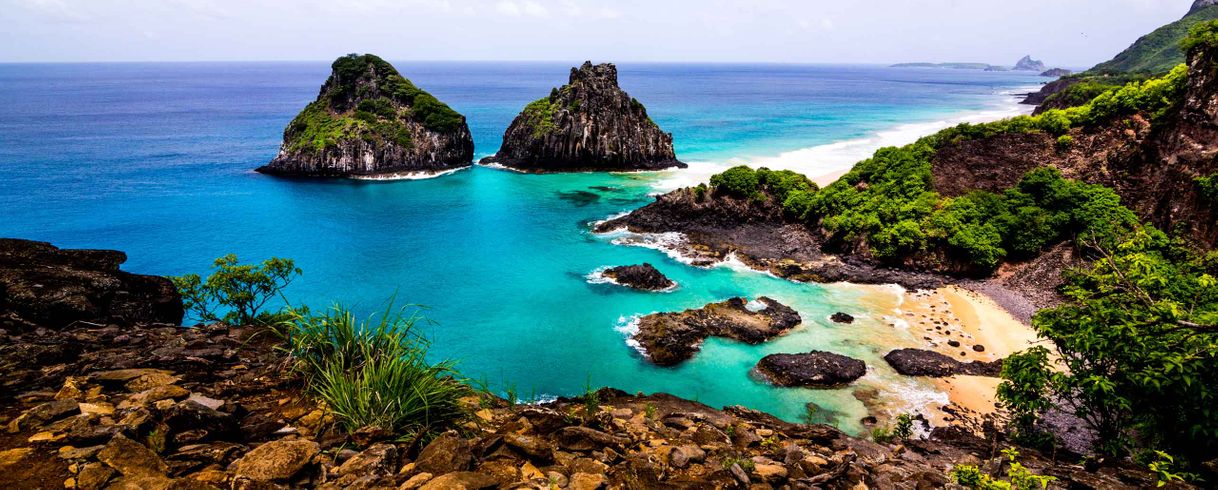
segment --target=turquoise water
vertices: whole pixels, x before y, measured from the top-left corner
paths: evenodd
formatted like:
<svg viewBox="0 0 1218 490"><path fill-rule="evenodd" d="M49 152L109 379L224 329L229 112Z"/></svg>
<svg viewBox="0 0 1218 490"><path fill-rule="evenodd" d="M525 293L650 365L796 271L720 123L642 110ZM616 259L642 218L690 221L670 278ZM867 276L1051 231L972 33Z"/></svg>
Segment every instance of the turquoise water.
<svg viewBox="0 0 1218 490"><path fill-rule="evenodd" d="M838 413L843 427L854 430L865 409L852 393L859 387L876 387L890 407L913 405L940 398L930 386L892 374L878 356L913 338L883 320L897 305L894 291L845 285L803 285L732 267L694 269L654 249L615 245L613 237L590 234L589 223L645 204L661 183L683 173L531 175L478 167L435 179L389 182L279 180L249 171L274 156L284 124L313 97L328 71L325 63L196 64L0 65L1 235L44 240L66 247L114 248L128 252L127 270L158 275L205 271L214 257L235 252L245 259L291 256L306 273L286 293L293 301L320 307L337 301L371 313L389 299L425 305L436 358L457 358L464 373L501 389L512 386L523 395L581 394L588 383L644 392L665 391L716 406L741 404L797 421L809 400ZM828 66L621 64L621 85L647 105L655 121L674 134L679 158L695 163L693 172L736 158L769 155L868 136L900 124L948 119L963 112L989 110L1006 100L997 94L1041 80L1013 73ZM773 297L800 310L806 322L794 334L758 347L711 339L696 358L676 368L654 368L626 344L624 331L634 315L691 308L737 295ZM521 106L565 82L568 64L398 63L403 73L469 117L478 156L494 153L501 133ZM852 387L838 390L781 389L751 379L748 369L766 353L807 351L814 348L840 352L867 360L870 374ZM649 261L681 285L672 293L643 293L588 281L587 275L601 267ZM839 309L862 317L852 326L833 325L826 317Z"/></svg>

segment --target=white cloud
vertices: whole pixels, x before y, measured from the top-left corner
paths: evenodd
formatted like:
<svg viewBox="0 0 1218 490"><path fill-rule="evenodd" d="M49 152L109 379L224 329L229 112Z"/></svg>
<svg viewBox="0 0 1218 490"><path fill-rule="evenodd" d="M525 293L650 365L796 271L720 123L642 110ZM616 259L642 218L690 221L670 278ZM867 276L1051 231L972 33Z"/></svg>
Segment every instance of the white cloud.
<svg viewBox="0 0 1218 490"><path fill-rule="evenodd" d="M504 15L512 17L530 16L531 17L547 17L550 13L546 7L537 2L532 0L528 0L519 3L511 0L502 0L495 5L496 11Z"/></svg>

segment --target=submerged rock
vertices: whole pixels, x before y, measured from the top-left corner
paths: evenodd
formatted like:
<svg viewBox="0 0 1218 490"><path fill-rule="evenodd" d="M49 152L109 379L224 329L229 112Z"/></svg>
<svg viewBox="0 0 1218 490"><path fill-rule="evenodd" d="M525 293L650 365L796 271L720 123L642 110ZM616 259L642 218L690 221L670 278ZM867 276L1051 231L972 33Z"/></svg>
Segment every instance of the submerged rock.
<svg viewBox="0 0 1218 490"><path fill-rule="evenodd" d="M337 59L332 66L332 73L323 86L316 100L308 105L285 129L283 142L277 157L256 171L274 175L319 177L391 177L395 174L436 173L472 165L473 142L465 117L400 75L392 65L376 56L351 54Z"/></svg>
<svg viewBox="0 0 1218 490"><path fill-rule="evenodd" d="M620 266L605 270L602 275L613 280L619 284L638 289L653 291L660 291L670 289L676 284L648 262L641 265Z"/></svg>
<svg viewBox="0 0 1218 490"><path fill-rule="evenodd" d="M978 361L962 362L940 353L921 349L906 348L889 352L884 358L901 375L916 376L943 377L958 375L970 375L996 377L1000 375L1002 364L1001 360L989 362Z"/></svg>
<svg viewBox="0 0 1218 490"><path fill-rule="evenodd" d="M800 315L794 310L770 298L760 297L753 303L738 297L723 302L710 304L698 309L648 315L640 319L638 331L633 337L647 353L647 357L657 365L670 366L691 358L700 348L702 342L709 336L725 337L751 344L758 344L786 333L801 323Z"/></svg>
<svg viewBox="0 0 1218 490"><path fill-rule="evenodd" d="M549 96L528 104L506 130L501 148L496 155L483 159L481 163L493 163L528 171L549 172L578 171L651 170L687 166L676 159L672 143L672 135L661 130L648 116L644 106L618 87L616 67L612 64L595 65L586 61L580 68L572 68L568 85L553 90Z"/></svg>
<svg viewBox="0 0 1218 490"><path fill-rule="evenodd" d="M774 384L781 386L824 387L840 386L851 382L863 376L866 372L866 364L862 361L838 354L821 351L812 351L807 353L795 354L773 354L763 357L756 365L757 370Z"/></svg>
<svg viewBox="0 0 1218 490"><path fill-rule="evenodd" d="M167 278L133 274L118 270L127 257L123 252L108 250L82 250L60 249L48 243L14 239L0 239L0 319L0 324L31 325L61 328L80 321L99 323L120 322L149 322L178 324L184 313L180 295Z"/></svg>

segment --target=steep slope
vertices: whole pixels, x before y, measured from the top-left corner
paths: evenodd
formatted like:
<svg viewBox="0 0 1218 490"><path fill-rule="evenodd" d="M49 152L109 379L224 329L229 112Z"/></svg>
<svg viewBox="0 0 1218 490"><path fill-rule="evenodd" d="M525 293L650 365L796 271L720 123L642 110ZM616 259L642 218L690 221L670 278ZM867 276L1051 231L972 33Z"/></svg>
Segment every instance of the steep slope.
<svg viewBox="0 0 1218 490"><path fill-rule="evenodd" d="M393 66L376 56L351 54L337 59L332 66L332 73L323 86L316 100L308 105L285 129L283 143L277 156L268 164L256 170L263 173L289 176L334 177L384 176L399 173L435 173L471 165L473 155L473 141L464 117L400 75Z"/></svg>
<svg viewBox="0 0 1218 490"><path fill-rule="evenodd" d="M580 68L572 68L568 85L553 90L549 96L530 103L513 121L505 132L502 146L496 155L483 159L482 163L493 163L528 171L549 172L576 171L652 170L686 166L676 159L671 134L663 132L648 116L644 106L619 88L616 67L611 64L594 65L586 61Z"/></svg>
<svg viewBox="0 0 1218 490"><path fill-rule="evenodd" d="M1138 39L1130 47L1118 54L1111 60L1101 63L1090 69L1086 73L1092 75L1127 73L1147 73L1156 74L1163 73L1185 61L1185 54L1179 46L1191 27L1200 22L1218 19L1218 7L1199 2L1193 8L1184 18L1161 27Z"/></svg>

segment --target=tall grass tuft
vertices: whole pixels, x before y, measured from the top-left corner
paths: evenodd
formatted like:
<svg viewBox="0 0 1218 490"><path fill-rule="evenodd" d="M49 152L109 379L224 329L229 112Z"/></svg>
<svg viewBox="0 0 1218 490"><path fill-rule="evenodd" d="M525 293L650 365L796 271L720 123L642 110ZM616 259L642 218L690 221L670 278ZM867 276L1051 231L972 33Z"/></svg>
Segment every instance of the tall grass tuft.
<svg viewBox="0 0 1218 490"><path fill-rule="evenodd" d="M290 318L281 324L279 331L285 339L285 348L305 378L309 391L326 404L344 429L351 431L366 427L376 427L404 437L426 433L465 414L459 399L471 393L469 388L460 381L451 361L429 363L426 356L430 343L414 330L421 318L416 314L405 315L405 309L394 309L392 305L382 313L360 322L349 309L337 305L323 314L310 314L307 309L290 309Z"/></svg>

